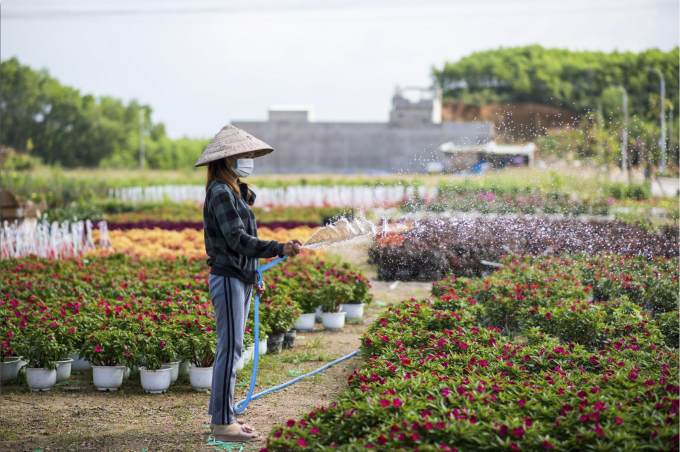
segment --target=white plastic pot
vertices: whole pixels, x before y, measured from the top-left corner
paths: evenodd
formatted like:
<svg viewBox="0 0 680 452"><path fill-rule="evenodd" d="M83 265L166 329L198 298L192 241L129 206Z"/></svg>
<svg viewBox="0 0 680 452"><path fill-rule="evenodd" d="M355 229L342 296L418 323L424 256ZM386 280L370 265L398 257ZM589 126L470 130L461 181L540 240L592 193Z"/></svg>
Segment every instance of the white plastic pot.
<svg viewBox="0 0 680 452"><path fill-rule="evenodd" d="M173 383L178 379L180 362L176 361L177 362L163 363L163 367L167 366L171 368L172 372L171 373L171 383Z"/></svg>
<svg viewBox="0 0 680 452"><path fill-rule="evenodd" d="M342 311L346 313L346 319L359 319L363 317L364 311L364 303L360 303L358 304L343 304Z"/></svg>
<svg viewBox="0 0 680 452"><path fill-rule="evenodd" d="M259 349L258 351L259 355L265 355L267 352L267 339L265 338L259 342Z"/></svg>
<svg viewBox="0 0 680 452"><path fill-rule="evenodd" d="M57 367L56 372L57 370L57 383L62 382L68 380L71 374L72 366L73 359L69 358L68 359L56 361Z"/></svg>
<svg viewBox="0 0 680 452"><path fill-rule="evenodd" d="M7 360L0 363L0 382L7 382L15 380L21 367L25 365L25 361L23 361L18 357L13 358L4 358Z"/></svg>
<svg viewBox="0 0 680 452"><path fill-rule="evenodd" d="M119 365L117 366L92 366L94 387L101 391L115 391L119 389L123 382L127 367L123 365Z"/></svg>
<svg viewBox="0 0 680 452"><path fill-rule="evenodd" d="M322 320L323 326L327 329L339 329L344 327L346 312L338 312L334 313L322 313Z"/></svg>
<svg viewBox="0 0 680 452"><path fill-rule="evenodd" d="M317 307L315 313L315 321L317 322L321 322L322 320L322 311L320 307Z"/></svg>
<svg viewBox="0 0 680 452"><path fill-rule="evenodd" d="M26 368L26 377L28 385L33 391L48 391L57 383L57 370L49 370L42 368Z"/></svg>
<svg viewBox="0 0 680 452"><path fill-rule="evenodd" d="M189 368L190 382L194 389L203 391L210 390L212 385L213 367L196 367L192 366Z"/></svg>
<svg viewBox="0 0 680 452"><path fill-rule="evenodd" d="M80 358L79 355L75 354L68 357L74 360L71 365L71 372L86 372L92 369L91 363L85 360Z"/></svg>
<svg viewBox="0 0 680 452"><path fill-rule="evenodd" d="M154 371L150 370L140 369L140 374L141 384L144 390L148 393L152 393L154 394L166 392L169 388L171 384L172 370L169 366L162 366L162 368Z"/></svg>
<svg viewBox="0 0 680 452"><path fill-rule="evenodd" d="M309 331L313 330L315 321L315 313L308 313L306 314L300 314L300 315L296 322L293 326L295 330L300 331Z"/></svg>

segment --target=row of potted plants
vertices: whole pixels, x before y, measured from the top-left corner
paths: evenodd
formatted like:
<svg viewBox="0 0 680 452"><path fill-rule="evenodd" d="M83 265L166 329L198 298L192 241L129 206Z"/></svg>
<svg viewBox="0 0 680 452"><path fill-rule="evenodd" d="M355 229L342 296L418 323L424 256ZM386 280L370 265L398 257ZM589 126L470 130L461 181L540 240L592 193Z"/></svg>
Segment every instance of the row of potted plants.
<svg viewBox="0 0 680 452"><path fill-rule="evenodd" d="M506 266L484 279L450 278L433 285L433 300L408 300L392 307L372 325L361 341L364 360L349 378L349 388L329 406L316 408L308 414L273 428L263 452L278 450L409 450L432 451L478 450L497 451L547 450L672 451L678 448L679 356L677 346L669 347L658 319L665 315L673 315L676 333L678 328L678 309L653 317L645 306L615 292L630 281L611 278L613 293L601 300L584 281L592 270L602 278L611 258L633 273L647 274L636 257L596 257L593 261L535 257L509 258L501 262ZM524 302L534 311L513 335L502 325L494 325L485 308L507 297L520 312ZM648 270L656 269L658 277L677 284L677 259L647 262ZM585 325L595 320L603 325L602 337L593 339Z"/></svg>
<svg viewBox="0 0 680 452"><path fill-rule="evenodd" d="M0 309L2 326L0 347L4 380L13 376L20 367L26 366L29 386L35 389L47 389L56 382L55 372L72 366L76 370L92 366L96 387L103 389L114 389L120 386L120 376L139 369L143 387L151 392L167 390L167 372L176 378L181 363L189 364L192 384L198 389L209 387L217 341L214 316L208 290L208 270L200 260L137 259L120 255L67 261L15 260L2 261L3 288ZM288 335L287 345L292 346L294 328L302 312L314 313L317 307L335 314L343 304L368 301L368 280L348 267L311 259L298 259L270 272L266 278L267 289L260 305L260 353L280 351L284 341L278 338ZM239 365L243 366L252 358L254 345L252 314L246 326L243 357ZM321 293L335 296L332 303L322 305L325 300L318 295L311 296L317 289ZM161 379L163 383L154 387L147 381ZM111 378L103 383L100 378Z"/></svg>

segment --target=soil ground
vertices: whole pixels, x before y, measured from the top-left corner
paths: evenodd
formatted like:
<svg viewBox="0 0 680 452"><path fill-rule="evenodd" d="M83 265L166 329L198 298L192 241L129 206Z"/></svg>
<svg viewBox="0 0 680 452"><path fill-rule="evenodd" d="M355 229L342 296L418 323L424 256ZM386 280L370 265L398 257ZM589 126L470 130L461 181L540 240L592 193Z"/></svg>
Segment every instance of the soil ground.
<svg viewBox="0 0 680 452"><path fill-rule="evenodd" d="M73 374L67 383L44 393L31 393L23 381L3 385L0 397L2 408L0 415L2 451L95 451L99 452L212 451L217 447L207 445L210 418L207 414L209 394L193 390L186 376L177 381L166 394L152 395L143 393L138 377L132 376L118 392L99 392L93 387L91 373ZM430 285L426 283L393 283L372 281L375 303L369 305L361 322L346 325L342 331L325 331L319 323L311 333L299 333L293 349L277 355L264 355L260 359L255 393L315 369L358 348L361 335L387 306L406 298L428 296ZM330 403L347 385L347 378L359 364L360 357L354 357L315 376L251 402L246 411L238 418L250 422L266 436L274 426ZM247 393L252 367L248 366L238 373L235 400L242 400ZM262 441L254 449L259 451Z"/></svg>

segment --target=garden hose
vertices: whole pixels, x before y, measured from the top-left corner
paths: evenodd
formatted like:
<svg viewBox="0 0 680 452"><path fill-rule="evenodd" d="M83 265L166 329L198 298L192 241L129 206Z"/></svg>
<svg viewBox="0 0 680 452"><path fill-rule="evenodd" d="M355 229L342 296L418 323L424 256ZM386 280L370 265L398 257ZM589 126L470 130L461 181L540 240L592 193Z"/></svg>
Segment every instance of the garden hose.
<svg viewBox="0 0 680 452"><path fill-rule="evenodd" d="M359 353L359 349L322 367L309 373L299 376L290 381L268 389L257 394L253 395L256 381L259 353L259 297L256 293L255 297L254 314L254 322L255 328L254 335L255 339L254 344L254 353L253 366L249 390L245 399L234 404L234 412L238 414L242 413L247 407L250 401L286 387L295 383L306 377L311 376L350 358ZM259 280L262 281L262 273L276 265L287 258L289 256L283 256L272 261L258 268Z"/></svg>

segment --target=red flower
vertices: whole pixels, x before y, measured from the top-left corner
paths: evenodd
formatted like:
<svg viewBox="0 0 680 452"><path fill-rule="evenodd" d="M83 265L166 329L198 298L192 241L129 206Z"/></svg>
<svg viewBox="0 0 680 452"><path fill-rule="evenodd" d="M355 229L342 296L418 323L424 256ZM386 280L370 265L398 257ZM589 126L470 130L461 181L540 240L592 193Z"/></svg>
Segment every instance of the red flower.
<svg viewBox="0 0 680 452"><path fill-rule="evenodd" d="M286 425L289 427L293 427L296 423L297 422L291 419L287 421Z"/></svg>
<svg viewBox="0 0 680 452"><path fill-rule="evenodd" d="M320 433L318 429L316 427L312 427L311 432L313 434L318 434Z"/></svg>
<svg viewBox="0 0 680 452"><path fill-rule="evenodd" d="M551 313L547 313L545 317L546 319L550 319L551 317ZM552 448L552 447L553 446L549 447Z"/></svg>
<svg viewBox="0 0 680 452"><path fill-rule="evenodd" d="M621 418L617 417L615 417L615 422L619 424L623 424L624 422Z"/></svg>
<svg viewBox="0 0 680 452"><path fill-rule="evenodd" d="M307 445L306 441L304 439L300 438L297 443L298 445L302 447L306 447Z"/></svg>
<svg viewBox="0 0 680 452"><path fill-rule="evenodd" d="M402 403L400 399L394 399L393 402L394 407L396 407L398 408L402 406Z"/></svg>
<svg viewBox="0 0 680 452"><path fill-rule="evenodd" d="M381 399L380 402L382 406L382 407L386 407L390 406L390 401L386 399Z"/></svg>
<svg viewBox="0 0 680 452"><path fill-rule="evenodd" d="M547 441L543 441L541 444L548 449L552 449L555 447Z"/></svg>
<svg viewBox="0 0 680 452"><path fill-rule="evenodd" d="M513 443L511 443L510 446L511 450L516 451L520 450L519 449L519 446L517 444Z"/></svg>
<svg viewBox="0 0 680 452"><path fill-rule="evenodd" d="M383 435L382 435L378 438L378 442L381 446L382 445L386 444L387 440L385 436Z"/></svg>
<svg viewBox="0 0 680 452"><path fill-rule="evenodd" d="M96 346L95 347L95 352L100 352L102 351L102 347L98 345Z"/></svg>
<svg viewBox="0 0 680 452"><path fill-rule="evenodd" d="M524 406L526 404L526 400L523 398L521 399L517 402L518 407L519 406Z"/></svg>

